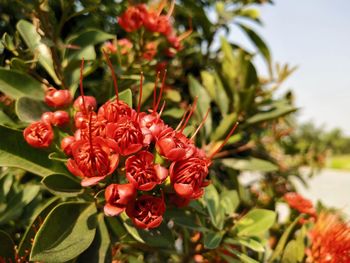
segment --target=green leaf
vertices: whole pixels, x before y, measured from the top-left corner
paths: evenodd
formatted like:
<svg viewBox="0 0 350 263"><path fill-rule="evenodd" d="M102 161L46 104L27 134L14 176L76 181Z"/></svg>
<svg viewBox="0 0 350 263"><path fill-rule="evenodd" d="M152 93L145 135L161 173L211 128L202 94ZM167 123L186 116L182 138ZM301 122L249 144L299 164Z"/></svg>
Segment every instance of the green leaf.
<svg viewBox="0 0 350 263"><path fill-rule="evenodd" d="M211 141L217 141L225 136L231 129L233 125L237 120L237 115L236 113L232 113L225 116L224 116L219 125L211 135Z"/></svg>
<svg viewBox="0 0 350 263"><path fill-rule="evenodd" d="M49 214L35 237L32 250L30 256L30 261L57 262L65 262L78 256L90 246L94 238L96 230L96 209L95 204L78 202L67 202L58 205Z"/></svg>
<svg viewBox="0 0 350 263"><path fill-rule="evenodd" d="M173 117L171 118L179 119L183 116L184 112L184 109L175 107L173 108L168 109L163 112L162 116ZM186 128L189 127L188 125Z"/></svg>
<svg viewBox="0 0 350 263"><path fill-rule="evenodd" d="M189 85L189 90L192 97L194 99L197 95L199 99L197 106L196 114L199 120L202 120L207 111L210 107L210 104L211 100L209 95L202 85L191 75L188 77ZM205 127L205 131L207 135L206 137L211 133L212 125L212 121L211 114L210 112L204 126Z"/></svg>
<svg viewBox="0 0 350 263"><path fill-rule="evenodd" d="M305 248L298 245L297 241L293 240L291 240L287 245L285 249L283 254L282 261L280 262L287 263L295 263L302 262L298 260L298 257L300 253L304 254L304 250Z"/></svg>
<svg viewBox="0 0 350 263"><path fill-rule="evenodd" d="M35 26L27 21L21 20L17 23L16 27L21 36L28 47L32 53L38 55L38 61L45 69L55 82L57 84L61 84L61 82L58 78L55 72L53 64L52 55L50 50L41 40L41 38L37 31Z"/></svg>
<svg viewBox="0 0 350 263"><path fill-rule="evenodd" d="M36 99L44 99L44 91L41 85L42 84L28 75L16 70L11 70L0 67L0 91L13 98L17 99L23 96L30 97Z"/></svg>
<svg viewBox="0 0 350 263"><path fill-rule="evenodd" d="M98 224L95 237L92 243L88 249L82 254L79 257L77 261L79 263L79 262L83 263L87 262L92 263L108 263L112 261L111 248L111 241L110 239L108 230L106 225L104 221L104 216L101 212L98 216Z"/></svg>
<svg viewBox="0 0 350 263"><path fill-rule="evenodd" d="M230 238L226 238L224 241L224 243L235 245L241 245L249 248L257 252L264 252L265 250L264 246L258 241L252 238L244 237L237 237L234 239Z"/></svg>
<svg viewBox="0 0 350 263"><path fill-rule="evenodd" d="M237 222L234 228L237 232L238 237L239 236L259 236L259 235L264 233L269 230L269 229L274 223L276 218L276 214L274 211L262 209L254 209L250 211L247 214Z"/></svg>
<svg viewBox="0 0 350 263"><path fill-rule="evenodd" d="M165 89L164 95L166 100L168 101L168 100L179 103L180 101L181 103L181 95L179 91L174 89L167 89L166 91Z"/></svg>
<svg viewBox="0 0 350 263"><path fill-rule="evenodd" d="M76 179L71 177L72 176L67 176L63 174L51 174L53 175L49 175L42 179L42 184L52 193L56 195L64 196L68 197L69 196L76 196L82 193L84 190Z"/></svg>
<svg viewBox="0 0 350 263"><path fill-rule="evenodd" d="M244 263L259 263L259 262L238 251L234 249L229 246L226 245L225 248L229 252L235 255Z"/></svg>
<svg viewBox="0 0 350 263"><path fill-rule="evenodd" d="M116 35L109 34L100 30L96 29L88 29L70 38L67 42L67 44L77 46L80 48L76 50L72 49L67 49L65 56L69 61L74 60L80 60L83 58L86 60L92 60L96 59L96 54L93 46L99 43L104 42L110 39L114 39Z"/></svg>
<svg viewBox="0 0 350 263"><path fill-rule="evenodd" d="M205 200L208 212L212 223L217 229L221 230L223 229L224 219L224 214L225 210L220 207L220 200L219 195L216 189L213 185L209 185L209 186L205 188L204 200Z"/></svg>
<svg viewBox="0 0 350 263"><path fill-rule="evenodd" d="M272 120L284 116L293 112L297 111L298 109L287 103L279 102L281 103L275 103L275 107L269 111L258 113L255 115L249 118L246 122L251 125L257 123Z"/></svg>
<svg viewBox="0 0 350 263"><path fill-rule="evenodd" d="M197 231L204 232L208 231L210 230L206 228L198 224L198 223L194 214L189 211L187 211L183 209L174 209L168 208L165 213L164 216L166 219L166 221L173 221L175 225L178 225L184 228L185 228Z"/></svg>
<svg viewBox="0 0 350 263"><path fill-rule="evenodd" d="M266 61L268 65L270 71L271 73L271 55L269 49L266 44L256 32L247 26L239 23L238 24L247 35L255 46L256 46Z"/></svg>
<svg viewBox="0 0 350 263"><path fill-rule="evenodd" d="M29 204L37 195L39 193L40 187L41 186L36 185L26 184L23 189L23 191L21 191L12 196L12 197L8 202L8 209L3 213L1 213L0 218L0 224L6 223L11 220L15 218L21 212L23 208Z"/></svg>
<svg viewBox="0 0 350 263"><path fill-rule="evenodd" d="M131 107L133 106L132 97L132 93L131 89L127 89L121 92L119 92L119 99L123 101Z"/></svg>
<svg viewBox="0 0 350 263"><path fill-rule="evenodd" d="M285 231L279 240L277 245L273 253L269 259L268 262L271 263L281 257L283 250L286 244L291 233L294 228L298 223L302 215L300 215L293 221Z"/></svg>
<svg viewBox="0 0 350 263"><path fill-rule="evenodd" d="M51 174L60 173L66 174L68 173L66 169L62 163L49 160L48 157L47 152L37 149L30 147L24 140L22 132L17 131L7 128L0 126L0 138L6 138L6 140L0 140L0 166L15 167L20 168L38 175L43 177Z"/></svg>
<svg viewBox="0 0 350 263"><path fill-rule="evenodd" d="M0 126L2 126L16 128L18 127L18 124L13 121L4 111L0 110Z"/></svg>
<svg viewBox="0 0 350 263"><path fill-rule="evenodd" d="M204 247L208 249L213 249L217 248L220 244L222 240L224 233L225 232L217 232L209 231L202 234L204 235L203 239Z"/></svg>
<svg viewBox="0 0 350 263"><path fill-rule="evenodd" d="M19 119L25 122L31 123L32 122L39 121L41 117L41 115L45 112L51 111L43 101L35 99L28 97L20 97L16 102L16 112Z"/></svg>
<svg viewBox="0 0 350 263"><path fill-rule="evenodd" d="M22 237L22 238L19 245L18 252L19 256L28 256L26 251L30 251L32 247L32 241L34 238L39 228L48 214L57 204L59 199L56 197L54 197L49 199L43 204L38 212L34 217L34 218L30 224L27 228L26 231Z"/></svg>
<svg viewBox="0 0 350 263"><path fill-rule="evenodd" d="M16 262L15 255L15 245L13 241L9 235L5 232L1 230L0 231L0 245L1 243L0 250L0 258L1 262Z"/></svg>
<svg viewBox="0 0 350 263"><path fill-rule="evenodd" d="M252 157L244 159L232 158L225 158L221 160L222 164L226 166L236 170L257 171L268 172L277 171L278 167L274 164L268 161Z"/></svg>
<svg viewBox="0 0 350 263"><path fill-rule="evenodd" d="M226 215L232 215L235 211L237 208L239 204L239 198L238 194L236 190L224 190L220 195L220 207L219 209L224 211Z"/></svg>

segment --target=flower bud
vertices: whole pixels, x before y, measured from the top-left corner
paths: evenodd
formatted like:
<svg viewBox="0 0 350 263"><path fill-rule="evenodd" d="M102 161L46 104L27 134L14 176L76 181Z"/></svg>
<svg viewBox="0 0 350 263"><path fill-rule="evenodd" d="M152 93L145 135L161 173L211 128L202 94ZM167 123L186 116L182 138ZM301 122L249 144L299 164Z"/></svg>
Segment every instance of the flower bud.
<svg viewBox="0 0 350 263"><path fill-rule="evenodd" d="M48 148L52 142L54 137L54 134L52 129L50 125L41 121L37 122L35 122L29 125L23 132L24 139L25 139L27 143L33 147L38 148Z"/></svg>
<svg viewBox="0 0 350 263"><path fill-rule="evenodd" d="M108 216L116 216L118 215L125 210L128 204L133 202L136 196L136 190L132 184L111 184L106 188L105 192L105 196L106 204L104 207L104 213Z"/></svg>
<svg viewBox="0 0 350 263"><path fill-rule="evenodd" d="M55 126L64 126L69 123L70 120L69 115L66 111L55 111L53 114L51 121L51 123Z"/></svg>
<svg viewBox="0 0 350 263"><path fill-rule="evenodd" d="M96 99L92 96L84 96L84 101L83 100L82 96L80 96L74 101L73 106L76 111L79 111L84 112L85 110L83 102L84 102L85 102L85 106L87 111L92 111L96 110L97 106L97 104Z"/></svg>
<svg viewBox="0 0 350 263"><path fill-rule="evenodd" d="M41 121L49 125L51 125L52 122L53 114L52 112L46 112L44 113L43 113L41 117Z"/></svg>
<svg viewBox="0 0 350 263"><path fill-rule="evenodd" d="M51 87L46 92L45 97L44 99L46 104L51 107L58 108L62 108L68 106L72 101L72 97L69 91L67 90L56 90L55 88Z"/></svg>
<svg viewBox="0 0 350 263"><path fill-rule="evenodd" d="M73 136L69 136L64 138L63 138L61 142L61 148L68 156L72 155L72 151L71 147L72 143L76 142L75 141L75 138Z"/></svg>

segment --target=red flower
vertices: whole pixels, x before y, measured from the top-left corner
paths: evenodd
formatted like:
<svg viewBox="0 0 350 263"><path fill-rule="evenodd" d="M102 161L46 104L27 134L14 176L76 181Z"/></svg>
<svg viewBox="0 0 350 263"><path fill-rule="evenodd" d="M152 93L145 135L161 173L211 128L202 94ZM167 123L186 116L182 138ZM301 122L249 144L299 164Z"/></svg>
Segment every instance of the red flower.
<svg viewBox="0 0 350 263"><path fill-rule="evenodd" d="M117 42L120 54L122 55L126 55L132 48L133 46L132 41L131 43L128 39L124 38L123 39L119 39Z"/></svg>
<svg viewBox="0 0 350 263"><path fill-rule="evenodd" d="M192 141L189 140L182 132L174 131L172 128L168 127L161 132L158 139L156 143L156 148L159 153L168 159L172 161L176 161L189 158L195 151L195 147Z"/></svg>
<svg viewBox="0 0 350 263"><path fill-rule="evenodd" d="M343 222L337 214L332 214L322 212L319 216L314 226L310 232L311 246L307 250L307 258L306 262L311 263L350 263L350 225Z"/></svg>
<svg viewBox="0 0 350 263"><path fill-rule="evenodd" d="M51 112L46 112L42 114L41 117L41 121L49 125L51 125L53 116L53 113Z"/></svg>
<svg viewBox="0 0 350 263"><path fill-rule="evenodd" d="M118 122L119 119L123 117L131 117L134 111L133 109L128 106L125 102L118 100L112 101L114 102L109 101L107 102L99 108L98 113L99 118L106 120L108 122Z"/></svg>
<svg viewBox="0 0 350 263"><path fill-rule="evenodd" d="M151 61L154 57L156 55L157 49L157 44L154 42L150 42L146 44L145 49L142 55L143 58L149 61Z"/></svg>
<svg viewBox="0 0 350 263"><path fill-rule="evenodd" d="M157 139L162 131L167 127L164 123L160 116L157 112L153 112L150 114L144 113L140 113L139 118L139 123L142 130L144 134L144 136L150 135L150 138L148 144L153 140Z"/></svg>
<svg viewBox="0 0 350 263"><path fill-rule="evenodd" d="M165 211L165 206L164 199L162 198L149 195L143 195L137 199L134 203L127 207L126 212L136 226L143 229L150 229L158 227L161 223L163 219L163 215Z"/></svg>
<svg viewBox="0 0 350 263"><path fill-rule="evenodd" d="M117 144L119 149L119 153L124 156L132 154L138 152L143 146L143 142L144 138L141 130L138 123L129 118L125 117L121 119L116 123L111 123L107 124L106 129L106 136L114 140Z"/></svg>
<svg viewBox="0 0 350 263"><path fill-rule="evenodd" d="M289 192L284 195L284 198L290 207L296 210L301 213L307 214L314 217L316 216L316 211L311 201L305 198L299 194L294 192Z"/></svg>
<svg viewBox="0 0 350 263"><path fill-rule="evenodd" d="M57 108L61 107L65 107L69 105L72 101L72 97L69 91L67 90L56 90L55 88L51 87L46 91L45 97L44 99L46 104L51 107Z"/></svg>
<svg viewBox="0 0 350 263"><path fill-rule="evenodd" d="M169 202L176 206L176 207L181 208L186 206L190 203L191 199L187 198L184 198L176 194L168 194Z"/></svg>
<svg viewBox="0 0 350 263"><path fill-rule="evenodd" d="M148 14L146 6L143 4L139 4L134 6L129 6L125 12L118 18L118 22L123 29L128 32L132 32L138 29L143 26L144 17Z"/></svg>
<svg viewBox="0 0 350 263"><path fill-rule="evenodd" d="M66 111L55 111L53 114L51 119L51 123L55 126L64 126L68 124L70 120L69 115Z"/></svg>
<svg viewBox="0 0 350 263"><path fill-rule="evenodd" d="M132 184L111 184L106 188L105 192L105 196L106 204L104 207L104 213L108 216L116 216L118 215L126 209L127 205L131 202L133 202L136 196L136 190Z"/></svg>
<svg viewBox="0 0 350 263"><path fill-rule="evenodd" d="M187 199L196 199L202 196L203 192L204 192L203 188L209 184L209 181L205 181L208 174L208 168L211 164L210 160L196 157L191 157L188 159L173 162L170 166L169 170L171 182L173 186L176 193L181 197Z"/></svg>
<svg viewBox="0 0 350 263"><path fill-rule="evenodd" d="M85 112L84 103L85 101L85 106L87 111L95 111L97 107L97 103L95 98L92 96L84 96L84 98L83 100L83 96L79 96L75 101L74 100L73 107L76 111Z"/></svg>
<svg viewBox="0 0 350 263"><path fill-rule="evenodd" d="M166 178L168 175L168 170L160 165L158 164L154 164L154 158L153 154L147 151L141 151L135 155L128 158L125 163L126 175L128 181L134 185L138 190L147 191L152 190L157 184L161 184Z"/></svg>
<svg viewBox="0 0 350 263"><path fill-rule="evenodd" d="M78 140L83 139L88 139L89 137L90 131L92 136L99 136L104 137L105 135L106 121L100 118L99 117L96 113L93 112L89 113L91 114L91 120L89 115L87 115L82 112L77 112L75 116L75 125L78 129L75 133L74 137Z"/></svg>
<svg viewBox="0 0 350 263"><path fill-rule="evenodd" d="M74 142L75 142L75 138L73 136L70 136L63 138L61 142L61 149L64 151L66 155L70 156L72 154L72 150L71 147Z"/></svg>
<svg viewBox="0 0 350 263"><path fill-rule="evenodd" d="M67 167L71 173L82 178L83 178L81 185L85 187L97 184L98 182L102 180L108 175L114 172L118 165L119 160L119 156L117 152L118 147L113 140L104 139L101 137L92 137L88 140L79 140L72 144L72 154L73 158L69 159L67 163Z"/></svg>
<svg viewBox="0 0 350 263"><path fill-rule="evenodd" d="M36 148L48 148L52 142L54 137L54 134L52 129L50 125L41 121L39 121L31 124L26 128L24 129L23 134L24 138L29 145Z"/></svg>

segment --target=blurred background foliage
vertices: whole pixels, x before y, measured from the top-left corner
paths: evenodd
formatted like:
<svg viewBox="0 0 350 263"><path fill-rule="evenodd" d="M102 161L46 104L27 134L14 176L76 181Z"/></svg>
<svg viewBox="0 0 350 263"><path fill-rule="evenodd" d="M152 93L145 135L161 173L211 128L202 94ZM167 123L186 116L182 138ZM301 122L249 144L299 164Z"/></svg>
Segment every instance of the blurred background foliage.
<svg viewBox="0 0 350 263"><path fill-rule="evenodd" d="M122 218L103 219L100 214L98 218L98 233L88 250L84 249L72 258L73 262L83 262L89 256L91 262L107 262L112 257L117 260L133 262L164 262L168 260L175 262L205 261L212 262L280 262L282 257L294 262L302 262L305 256L293 255L285 248L290 240L304 249L305 229L294 235L297 217L293 215L284 222L274 221L276 207L285 193L296 190L290 177L296 177L307 184L307 176L299 169L304 166L312 167L310 175L325 165L329 154L349 154L350 140L338 130L327 132L310 124L299 125L295 120L296 108L292 91L277 92L296 68L286 64L275 64L266 42L252 29L251 24L262 25L258 6L273 3L265 0L189 1L176 1L173 23L179 35L191 30L191 34L182 41L183 49L170 53L159 35L148 35L140 31L128 34L117 23L116 19L129 5L128 1L96 0L67 1L63 0L0 0L0 132L1 136L0 149L0 228L10 235L17 247L17 255L28 259L34 236L48 213L57 203L81 199L81 191L56 155L33 149L27 146L22 138L21 130L29 123L40 118L41 113L47 110L42 101L45 87L53 86L60 89L68 89L77 96L80 62L83 57L86 61L84 72L84 87L86 94L95 96L100 104L113 96L112 79L101 53L106 41L115 41L127 37L134 45L127 54L110 53L121 91L130 89L134 95L131 99L136 102L141 70L145 74L143 108L147 109L152 102L153 84L159 69L167 68L164 118L175 127L194 98L199 95L197 112L185 132L191 134L210 106L211 113L196 140L209 155L221 144L234 122L240 121L239 127L222 151L216 155L210 174L213 185L207 188L204 199L192 202L187 209L168 210L166 216L175 226L162 225L162 229L148 232L136 230ZM255 53L248 52L245 48L224 38L231 28L227 25L234 25L242 30L255 47ZM142 58L146 43L153 40L160 41L155 56L148 61ZM263 56L269 73L267 77L259 75L253 62L255 56ZM42 178L64 173L66 178L50 177L52 181L68 182L69 189L57 189ZM241 179L246 172L257 172L262 176L256 181L243 184ZM10 240L3 232L0 240Z"/></svg>

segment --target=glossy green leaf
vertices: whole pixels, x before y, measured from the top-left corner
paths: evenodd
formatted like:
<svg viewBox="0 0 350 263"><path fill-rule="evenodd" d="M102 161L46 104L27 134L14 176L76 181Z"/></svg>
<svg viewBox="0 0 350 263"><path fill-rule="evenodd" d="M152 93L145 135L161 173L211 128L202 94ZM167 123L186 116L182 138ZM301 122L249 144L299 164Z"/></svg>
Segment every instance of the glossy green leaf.
<svg viewBox="0 0 350 263"><path fill-rule="evenodd" d="M15 255L15 245L13 241L9 235L5 232L1 230L0 231L0 261L3 262L16 262Z"/></svg>
<svg viewBox="0 0 350 263"><path fill-rule="evenodd" d="M271 263L278 259L282 256L283 250L285 247L289 237L292 232L294 228L298 223L300 219L302 217L301 215L295 219L288 227L284 232L278 242L276 247L274 251L267 262Z"/></svg>
<svg viewBox="0 0 350 263"><path fill-rule="evenodd" d="M259 262L240 252L234 249L229 246L226 245L225 248L226 250L235 255L242 261L240 262L247 263L259 263Z"/></svg>
<svg viewBox="0 0 350 263"><path fill-rule="evenodd" d="M252 238L246 237L237 237L235 238L226 238L224 241L224 243L235 245L241 245L245 247L249 248L257 252L264 252L265 250L264 246L258 241Z"/></svg>
<svg viewBox="0 0 350 263"><path fill-rule="evenodd" d="M211 141L217 141L221 139L226 135L227 135L232 128L234 123L237 121L237 115L236 113L232 113L225 116L224 116L219 125L214 131L211 135Z"/></svg>
<svg viewBox="0 0 350 263"><path fill-rule="evenodd" d="M60 173L66 174L68 172L62 163L49 160L48 157L47 152L29 146L24 140L22 132L17 131L4 127L0 126L0 138L6 138L6 140L0 140L0 166L15 167L20 168L38 175L43 177L51 174Z"/></svg>
<svg viewBox="0 0 350 263"><path fill-rule="evenodd" d="M26 44L33 54L38 55L38 61L45 69L57 84L61 84L61 82L58 78L54 69L52 55L50 49L41 41L41 37L38 33L35 26L29 22L25 20L21 20L17 23L16 27L21 36Z"/></svg>
<svg viewBox="0 0 350 263"><path fill-rule="evenodd" d="M178 103L181 102L181 95L179 91L174 89L167 89L166 91L165 89L164 96L166 101L170 101Z"/></svg>
<svg viewBox="0 0 350 263"><path fill-rule="evenodd" d="M18 248L18 252L19 256L27 256L27 255L26 251L30 251L32 247L32 241L34 238L36 234L42 223L50 211L57 205L58 201L58 197L48 199L45 203L44 202L40 209L34 217L32 221L27 228L26 231L22 237Z"/></svg>
<svg viewBox="0 0 350 263"><path fill-rule="evenodd" d="M208 249L213 249L217 248L220 244L222 240L224 233L225 232L218 232L208 231L203 234L203 239L204 247Z"/></svg>
<svg viewBox="0 0 350 263"><path fill-rule="evenodd" d="M278 167L274 164L268 161L252 157L244 159L232 158L226 158L221 160L222 164L226 166L236 170L251 171L257 171L268 172L277 171Z"/></svg>
<svg viewBox="0 0 350 263"><path fill-rule="evenodd" d="M39 82L28 75L16 70L5 69L0 67L0 91L13 98L17 99L23 96L30 97L36 99L44 99L44 90L40 82Z"/></svg>
<svg viewBox="0 0 350 263"><path fill-rule="evenodd" d="M84 262L95 263L108 263L112 261L111 248L111 242L108 230L104 220L104 216L101 212L98 216L98 223L95 237L92 243L88 249L82 254L81 254L77 260L77 262L86 263Z"/></svg>
<svg viewBox="0 0 350 263"><path fill-rule="evenodd" d="M21 191L12 196L8 201L8 206L7 204L8 209L3 213L1 213L0 218L0 224L7 223L19 215L24 207L28 205L37 195L39 193L40 187L39 185L26 184L23 189L23 191Z"/></svg>
<svg viewBox="0 0 350 263"><path fill-rule="evenodd" d="M188 79L189 83L189 88L192 98L194 98L198 95L198 101L197 105L196 114L199 120L201 121L209 108L210 108L210 104L211 100L209 95L202 85L191 75L190 75ZM212 126L212 122L211 113L209 113L208 117L204 125L207 136L211 133Z"/></svg>
<svg viewBox="0 0 350 263"><path fill-rule="evenodd" d="M222 230L224 221L224 214L225 212L220 205L220 198L218 193L215 187L212 184L205 188L204 201L205 199L207 209L212 223L217 229Z"/></svg>
<svg viewBox="0 0 350 263"><path fill-rule="evenodd" d="M265 121L267 121L281 117L293 112L297 111L298 109L286 103L278 103L275 108L269 111L258 113L246 120L248 124L253 124Z"/></svg>
<svg viewBox="0 0 350 263"><path fill-rule="evenodd" d="M93 60L97 57L94 49L94 45L115 38L115 35L109 34L97 29L88 29L70 38L67 42L67 44L72 45L79 47L79 49L67 49L65 56L68 60L80 60L83 58L86 60Z"/></svg>
<svg viewBox="0 0 350 263"><path fill-rule="evenodd" d="M76 196L80 194L84 191L77 179L73 178L70 176L65 175L61 174L54 174L44 177L41 182L44 186L52 193L56 195L65 196Z"/></svg>
<svg viewBox="0 0 350 263"><path fill-rule="evenodd" d="M269 229L275 222L276 217L276 213L274 211L262 209L255 209L251 210L243 217L237 222L234 228L237 230L237 235L240 236L259 236L259 235L264 233L269 230Z"/></svg>
<svg viewBox="0 0 350 263"><path fill-rule="evenodd" d="M162 116L166 116L171 117L176 119L180 119L183 115L184 113L184 109L180 108L174 108L176 107L168 109L163 112Z"/></svg>
<svg viewBox="0 0 350 263"><path fill-rule="evenodd" d="M287 245L285 248L282 258L282 261L280 262L287 263L295 263L302 262L298 260L298 256L300 253L304 254L304 247L300 247L296 241L295 240L291 240Z"/></svg>
<svg viewBox="0 0 350 263"><path fill-rule="evenodd" d="M123 101L131 107L133 106L133 104L132 97L133 99L132 91L129 89L127 89L121 92L119 92L119 99Z"/></svg>
<svg viewBox="0 0 350 263"><path fill-rule="evenodd" d="M30 256L30 260L34 261L53 262L65 262L78 256L90 246L94 238L96 230L96 209L95 204L78 202L66 202L55 207L46 218L35 237L32 250Z"/></svg>
<svg viewBox="0 0 350 263"><path fill-rule="evenodd" d="M51 111L48 107L43 101L35 99L28 97L20 97L16 102L16 112L19 119L25 122L31 123L32 122L39 121L41 117L41 115L45 112Z"/></svg>
<svg viewBox="0 0 350 263"><path fill-rule="evenodd" d="M232 215L235 211L237 208L239 204L239 198L238 194L236 190L224 190L220 195L220 210L223 209L226 215Z"/></svg>
<svg viewBox="0 0 350 263"><path fill-rule="evenodd" d="M166 221L173 221L175 225L176 225L189 229L197 231L204 232L209 231L208 229L200 225L196 219L195 215L189 211L188 211L181 209L174 209L168 208L165 213L164 217L166 218Z"/></svg>

